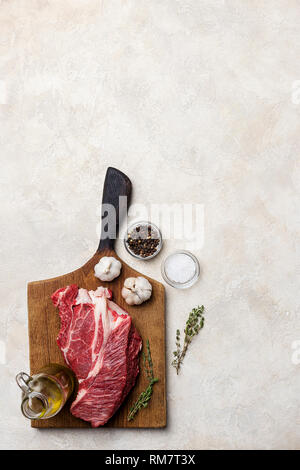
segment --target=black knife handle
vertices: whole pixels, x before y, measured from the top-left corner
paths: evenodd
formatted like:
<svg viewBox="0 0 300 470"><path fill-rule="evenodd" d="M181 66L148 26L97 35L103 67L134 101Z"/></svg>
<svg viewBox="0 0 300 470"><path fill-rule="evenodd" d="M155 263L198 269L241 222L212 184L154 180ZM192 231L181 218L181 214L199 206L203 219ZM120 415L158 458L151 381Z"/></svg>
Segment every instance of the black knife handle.
<svg viewBox="0 0 300 470"><path fill-rule="evenodd" d="M99 245L97 251L101 251L105 249L113 250L114 248L115 240L118 235L120 225L125 214L124 208L129 206L130 202L132 187L130 179L123 173L115 168L109 167L107 170L103 190L101 216L101 235Z"/></svg>

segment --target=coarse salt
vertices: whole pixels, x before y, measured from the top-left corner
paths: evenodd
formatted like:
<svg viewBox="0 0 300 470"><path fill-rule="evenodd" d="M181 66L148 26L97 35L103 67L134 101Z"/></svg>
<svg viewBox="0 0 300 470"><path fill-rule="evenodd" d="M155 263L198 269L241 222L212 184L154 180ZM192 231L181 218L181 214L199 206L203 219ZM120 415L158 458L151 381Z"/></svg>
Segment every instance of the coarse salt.
<svg viewBox="0 0 300 470"><path fill-rule="evenodd" d="M196 266L195 262L192 257L187 254L181 253L175 253L169 256L166 260L165 265L165 272L168 278L175 283L184 284L188 282L195 276L196 272Z"/></svg>

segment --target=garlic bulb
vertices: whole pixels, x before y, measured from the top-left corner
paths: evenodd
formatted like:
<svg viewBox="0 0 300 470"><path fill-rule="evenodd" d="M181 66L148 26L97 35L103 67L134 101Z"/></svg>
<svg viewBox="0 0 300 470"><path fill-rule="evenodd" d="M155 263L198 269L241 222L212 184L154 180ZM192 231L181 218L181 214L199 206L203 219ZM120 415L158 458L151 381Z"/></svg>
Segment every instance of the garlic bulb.
<svg viewBox="0 0 300 470"><path fill-rule="evenodd" d="M107 282L111 281L120 275L121 269L122 266L120 261L113 257L102 257L97 264L96 264L94 269L95 275L98 278L102 281L107 281Z"/></svg>
<svg viewBox="0 0 300 470"><path fill-rule="evenodd" d="M136 278L134 277L127 278L124 283L124 286L122 290L122 296L125 300L127 304L132 305L138 305L144 302L150 298L152 293L152 287L149 281L143 277L140 276Z"/></svg>

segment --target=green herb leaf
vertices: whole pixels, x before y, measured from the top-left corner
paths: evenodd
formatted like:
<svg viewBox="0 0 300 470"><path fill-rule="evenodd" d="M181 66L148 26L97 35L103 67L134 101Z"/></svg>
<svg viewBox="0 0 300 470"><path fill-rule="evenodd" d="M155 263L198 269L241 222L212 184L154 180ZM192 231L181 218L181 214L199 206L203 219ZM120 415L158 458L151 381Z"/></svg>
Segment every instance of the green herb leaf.
<svg viewBox="0 0 300 470"><path fill-rule="evenodd" d="M204 305L193 308L188 317L184 331L185 334L183 347L181 350L180 339L180 331L178 328L176 331L176 341L177 351L173 352L175 357L172 364L176 369L177 374L178 374L182 363L188 349L188 345L192 342L192 338L199 333L199 332L204 326L205 319L203 314L204 312Z"/></svg>
<svg viewBox="0 0 300 470"><path fill-rule="evenodd" d="M152 395L153 391L153 385L158 382L158 378L154 378L153 365L150 348L149 339L146 342L146 355L143 351L143 362L145 371L149 384L145 391L141 393L134 405L130 408L127 420L129 421L133 420L138 411L143 408L147 407Z"/></svg>

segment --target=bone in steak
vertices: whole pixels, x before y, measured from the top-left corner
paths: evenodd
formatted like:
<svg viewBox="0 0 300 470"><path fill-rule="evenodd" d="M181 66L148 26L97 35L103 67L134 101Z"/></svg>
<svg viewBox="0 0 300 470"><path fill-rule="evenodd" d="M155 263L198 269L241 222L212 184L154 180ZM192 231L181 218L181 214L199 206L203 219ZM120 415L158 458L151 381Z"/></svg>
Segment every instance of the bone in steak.
<svg viewBox="0 0 300 470"><path fill-rule="evenodd" d="M138 356L142 346L142 341L127 312L121 308L111 300L112 295L111 290L101 287L94 291L79 288L74 284L57 290L52 296L52 300L55 306L58 307L61 320L61 328L57 340L67 365L74 371L79 383L77 396L71 406L71 413L75 416L91 423L93 427L104 425L115 413L135 383L139 371Z"/></svg>

